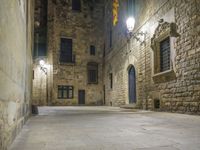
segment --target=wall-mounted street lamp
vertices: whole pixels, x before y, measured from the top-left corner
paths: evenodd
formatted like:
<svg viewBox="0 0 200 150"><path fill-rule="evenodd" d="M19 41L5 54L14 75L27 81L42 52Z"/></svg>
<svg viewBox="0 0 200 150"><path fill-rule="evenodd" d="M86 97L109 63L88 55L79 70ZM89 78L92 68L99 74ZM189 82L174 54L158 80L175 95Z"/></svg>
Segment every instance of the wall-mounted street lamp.
<svg viewBox="0 0 200 150"><path fill-rule="evenodd" d="M41 71L42 70L47 76L47 69L45 65L45 61L43 59L39 61Z"/></svg>
<svg viewBox="0 0 200 150"><path fill-rule="evenodd" d="M39 61L40 69L45 73L46 77L46 95L47 105L50 106L49 98L48 89L49 88L48 85L48 81L47 70L48 72L46 62L42 59L40 60Z"/></svg>
<svg viewBox="0 0 200 150"><path fill-rule="evenodd" d="M133 32L135 25L135 21L134 17L128 17L128 20L127 18L126 22L128 33L130 39L133 38L140 42L141 43L143 43L145 41L146 33L145 32L141 32L133 33Z"/></svg>
<svg viewBox="0 0 200 150"><path fill-rule="evenodd" d="M135 18L133 17L128 17L126 21L127 28L128 32L128 43L129 43L131 38L133 38L140 42L140 44L142 44L146 45L145 42L146 38L146 34L148 33L144 32L136 32L134 33L135 22ZM145 55L144 53L145 61L144 59L145 63L144 62L145 66L145 75L144 75L145 77L143 86L144 86L143 90L144 88L145 98L145 102L146 106L145 108L146 110L148 105L147 102L148 104L147 97L147 90L145 82L146 82L146 48L144 51Z"/></svg>

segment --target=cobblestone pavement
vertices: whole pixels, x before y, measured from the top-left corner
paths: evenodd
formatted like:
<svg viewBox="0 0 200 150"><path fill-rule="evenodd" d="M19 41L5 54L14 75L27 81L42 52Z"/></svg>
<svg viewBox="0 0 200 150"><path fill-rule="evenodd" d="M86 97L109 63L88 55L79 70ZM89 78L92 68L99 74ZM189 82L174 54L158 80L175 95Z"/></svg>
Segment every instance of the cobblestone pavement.
<svg viewBox="0 0 200 150"><path fill-rule="evenodd" d="M200 150L200 116L156 112L144 111L135 111L122 109L115 107L41 107L39 109L40 115L31 117L23 129L10 148L10 150Z"/></svg>

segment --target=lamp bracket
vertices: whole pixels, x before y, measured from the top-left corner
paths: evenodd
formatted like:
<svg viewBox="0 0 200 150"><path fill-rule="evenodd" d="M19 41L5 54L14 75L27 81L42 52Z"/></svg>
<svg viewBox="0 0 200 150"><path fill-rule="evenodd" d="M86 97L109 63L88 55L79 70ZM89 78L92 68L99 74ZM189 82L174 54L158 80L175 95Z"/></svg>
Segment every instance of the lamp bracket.
<svg viewBox="0 0 200 150"><path fill-rule="evenodd" d="M40 66L40 68L45 74L46 76L47 74L47 68L42 66Z"/></svg>
<svg viewBox="0 0 200 150"><path fill-rule="evenodd" d="M135 33L131 32L128 32L128 37L129 35L128 39L130 40L131 38L135 39L141 43L144 43L146 38L146 34L148 33L144 32L139 32ZM142 39L143 39L143 40L142 41Z"/></svg>

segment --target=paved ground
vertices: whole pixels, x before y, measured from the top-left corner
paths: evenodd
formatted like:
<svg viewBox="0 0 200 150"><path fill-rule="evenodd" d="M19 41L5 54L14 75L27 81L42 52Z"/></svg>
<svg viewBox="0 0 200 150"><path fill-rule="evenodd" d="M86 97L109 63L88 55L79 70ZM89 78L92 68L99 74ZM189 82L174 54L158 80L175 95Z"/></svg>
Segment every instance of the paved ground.
<svg viewBox="0 0 200 150"><path fill-rule="evenodd" d="M196 116L177 114L153 112L148 112L140 111L136 112L124 110L118 108L104 107L44 107L40 109L40 115L31 118L27 123L11 147L11 150L200 150L200 116Z"/></svg>

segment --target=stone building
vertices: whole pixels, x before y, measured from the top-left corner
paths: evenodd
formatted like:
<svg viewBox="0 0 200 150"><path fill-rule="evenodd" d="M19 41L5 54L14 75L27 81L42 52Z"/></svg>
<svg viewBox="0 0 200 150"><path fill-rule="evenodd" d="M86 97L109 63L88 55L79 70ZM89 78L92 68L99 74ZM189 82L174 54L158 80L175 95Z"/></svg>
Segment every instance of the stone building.
<svg viewBox="0 0 200 150"><path fill-rule="evenodd" d="M37 55L35 57L33 88L33 103L37 105L76 105L80 104L93 105L99 105L103 103L103 84L102 86L103 76L102 72L103 64L103 37L104 33L103 30L104 4L102 0L48 0L47 5L47 10L43 7L45 4L38 0L36 11L36 20L40 23L35 32L35 41L37 38L35 49ZM47 19L46 25L47 31L47 39L45 40L45 36L40 36L44 33L39 32L45 30L45 22L40 26L41 22L45 19L39 20L45 16L45 12ZM46 62L45 67L40 68L39 61L43 58ZM46 55L42 52L46 47L47 53ZM46 46L42 45L43 41L46 41ZM39 33L39 39L37 37Z"/></svg>
<svg viewBox="0 0 200 150"><path fill-rule="evenodd" d="M125 1L119 0L108 1L60 0L48 0L46 11L46 17L47 39L41 41L46 41L46 49L47 53L42 58L37 56L35 60L35 69L33 99L34 103L38 105L74 105L81 104L94 105L103 104L117 106L135 103L136 107L153 110L157 109L166 111L187 112L195 113L199 111L200 92L199 69L199 9L198 11L199 2L194 0L189 1L185 0L154 0L150 1L142 0L129 0ZM126 19L132 15L135 19L135 26L132 33L127 33ZM43 58L46 62L46 66L41 68L38 63Z"/></svg>
<svg viewBox="0 0 200 150"><path fill-rule="evenodd" d="M35 0L34 23L35 21L34 36L34 47L33 58L34 63L33 68L34 71L33 84L32 94L33 104L42 105L47 105L47 100L46 102L47 96L47 78L46 74L43 69L42 71L39 65L39 60L42 59L46 61L47 57L47 10L48 4L47 0Z"/></svg>
<svg viewBox="0 0 200 150"><path fill-rule="evenodd" d="M127 0L129 1L119 0L117 12L118 22L113 26L112 17L113 1L105 1L105 38L104 79L106 104L109 105L119 106L125 104L136 103L139 108L155 110L157 109L165 111L177 112L198 113L200 112L200 32L200 14L199 10L200 6L200 1L194 0ZM134 16L135 20L135 27L132 33L127 33L126 20L130 16Z"/></svg>
<svg viewBox="0 0 200 150"><path fill-rule="evenodd" d="M130 104L138 108L174 112L200 114L200 0L194 0L94 0L1 0L0 9L0 150L6 150L21 129L26 120L30 116L31 104L36 105L96 105L119 106ZM126 24L126 20L131 16L135 18L135 25L133 29L128 32Z"/></svg>
<svg viewBox="0 0 200 150"><path fill-rule="evenodd" d="M200 91L199 70L200 65L199 56L199 9L198 11L199 2L195 0L154 0L150 1L144 0L129 0L125 1L119 0L100 1L68 0L49 0L46 9L46 40L41 40L46 42L46 54L35 58L33 102L38 105L75 105L79 104L94 105L104 104L107 105L119 106L129 104L136 104L136 107L145 109L194 113L199 112ZM132 33L128 33L126 23L129 16L135 17L135 26ZM38 61L43 59L47 62L45 66L41 68Z"/></svg>
<svg viewBox="0 0 200 150"><path fill-rule="evenodd" d="M19 132L29 116L31 111L31 100L32 78L32 66L33 28L33 12L34 0L27 0L1 0L0 9L0 150L5 150L11 143Z"/></svg>

